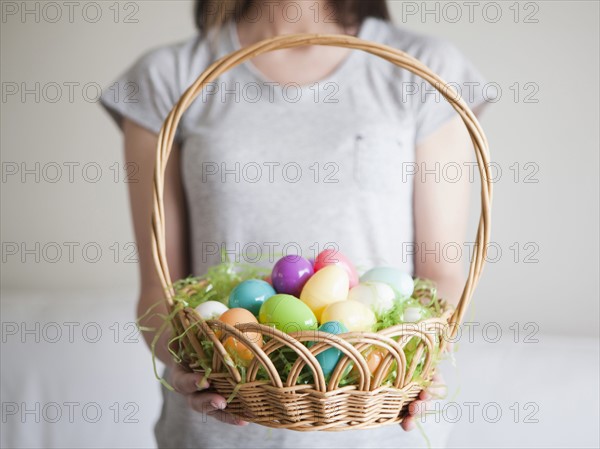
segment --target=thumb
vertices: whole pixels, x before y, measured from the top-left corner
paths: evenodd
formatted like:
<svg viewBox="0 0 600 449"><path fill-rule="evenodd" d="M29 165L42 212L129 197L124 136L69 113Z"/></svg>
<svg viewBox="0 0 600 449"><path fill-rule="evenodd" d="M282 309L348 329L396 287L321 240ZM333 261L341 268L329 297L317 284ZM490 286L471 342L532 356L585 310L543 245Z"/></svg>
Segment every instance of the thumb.
<svg viewBox="0 0 600 449"><path fill-rule="evenodd" d="M173 388L179 393L184 394L188 394L207 389L209 385L208 381L204 377L203 373L197 373L185 371L181 366L176 366L172 372L170 377Z"/></svg>

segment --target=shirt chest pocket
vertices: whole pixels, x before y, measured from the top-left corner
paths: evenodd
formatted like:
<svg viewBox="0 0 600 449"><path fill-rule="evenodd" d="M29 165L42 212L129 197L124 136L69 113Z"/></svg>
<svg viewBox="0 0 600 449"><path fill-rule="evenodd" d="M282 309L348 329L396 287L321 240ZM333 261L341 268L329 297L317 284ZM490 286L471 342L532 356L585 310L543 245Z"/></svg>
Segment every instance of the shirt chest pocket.
<svg viewBox="0 0 600 449"><path fill-rule="evenodd" d="M394 193L402 190L404 185L412 178L407 177L406 173L411 171L414 166L414 128L405 123L397 124L382 123L362 126L355 132L353 157L354 161L353 174L354 181L360 190L377 193Z"/></svg>

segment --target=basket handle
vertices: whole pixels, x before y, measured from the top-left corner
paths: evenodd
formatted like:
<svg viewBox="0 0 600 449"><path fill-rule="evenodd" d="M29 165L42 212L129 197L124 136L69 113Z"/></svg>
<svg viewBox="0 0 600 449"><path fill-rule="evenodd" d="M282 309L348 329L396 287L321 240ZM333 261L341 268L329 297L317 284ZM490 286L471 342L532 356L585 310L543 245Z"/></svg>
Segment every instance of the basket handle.
<svg viewBox="0 0 600 449"><path fill-rule="evenodd" d="M449 336L454 336L467 308L482 270L490 237L492 189L489 161L488 142L474 114L451 86L447 85L442 79L417 59L395 48L345 35L297 34L273 37L234 52L216 61L206 69L184 93L166 118L159 135L156 156L156 163L153 187L152 246L155 266L162 286L166 294L166 303L172 308L174 292L167 262L165 238L164 186L165 170L175 137L175 132L183 114L207 84L213 81L226 71L241 64L254 57L271 51L309 45L318 45L342 47L361 50L380 57L421 77L437 89L452 106L464 122L473 143L481 179L481 212L468 275L460 300L449 322L451 326Z"/></svg>

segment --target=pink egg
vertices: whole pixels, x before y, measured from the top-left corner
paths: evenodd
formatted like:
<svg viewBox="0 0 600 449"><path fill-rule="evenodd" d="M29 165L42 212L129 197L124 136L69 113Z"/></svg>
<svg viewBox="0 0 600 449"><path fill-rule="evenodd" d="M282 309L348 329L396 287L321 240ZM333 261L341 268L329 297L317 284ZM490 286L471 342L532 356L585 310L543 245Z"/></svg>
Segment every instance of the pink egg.
<svg viewBox="0 0 600 449"><path fill-rule="evenodd" d="M326 266L333 265L337 265L344 269L347 273L349 278L349 288L351 288L358 284L358 275L354 266L342 253L333 249L327 249L318 254L314 264L314 271L316 272Z"/></svg>

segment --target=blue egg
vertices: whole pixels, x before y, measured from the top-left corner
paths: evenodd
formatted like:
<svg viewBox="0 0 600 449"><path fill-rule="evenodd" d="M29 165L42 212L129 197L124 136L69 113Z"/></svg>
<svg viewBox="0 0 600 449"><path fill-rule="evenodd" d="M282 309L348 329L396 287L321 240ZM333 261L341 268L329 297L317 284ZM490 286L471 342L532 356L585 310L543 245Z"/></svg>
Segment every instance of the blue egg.
<svg viewBox="0 0 600 449"><path fill-rule="evenodd" d="M410 275L394 267L377 267L368 271L360 277L360 282L365 282L372 281L385 283L391 286L399 296L399 297L404 299L408 298L413 294L414 288L414 281Z"/></svg>
<svg viewBox="0 0 600 449"><path fill-rule="evenodd" d="M326 377L330 376L337 364L343 352L334 347L332 347L324 351L315 356L320 365L324 375ZM348 330L344 325L344 324L338 321L329 321L322 324L317 330L337 335L348 332ZM310 348L316 343L311 341L307 346Z"/></svg>
<svg viewBox="0 0 600 449"><path fill-rule="evenodd" d="M265 301L276 293L272 286L264 280L253 279L242 282L231 291L229 298L229 308L243 308L248 310L256 316L258 316L260 308Z"/></svg>

